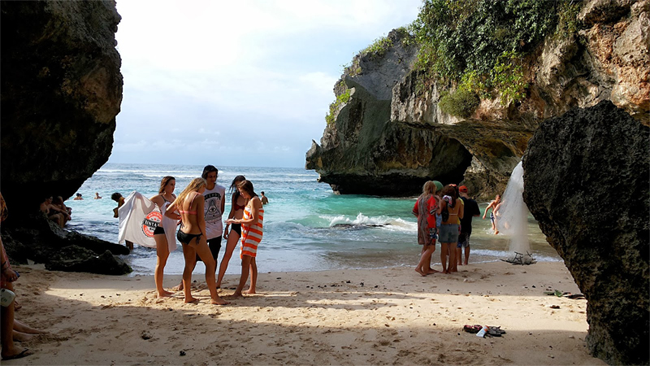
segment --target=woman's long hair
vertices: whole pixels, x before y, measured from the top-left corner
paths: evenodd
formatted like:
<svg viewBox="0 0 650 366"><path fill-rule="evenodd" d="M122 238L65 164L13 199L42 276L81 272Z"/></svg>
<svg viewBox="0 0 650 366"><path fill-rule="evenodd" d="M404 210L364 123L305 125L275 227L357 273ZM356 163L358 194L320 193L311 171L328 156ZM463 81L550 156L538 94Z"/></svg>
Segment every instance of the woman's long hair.
<svg viewBox="0 0 650 366"><path fill-rule="evenodd" d="M252 197L256 197L257 195L254 191L253 183L251 181L245 180L240 183L237 186L238 189L241 189L245 191Z"/></svg>
<svg viewBox="0 0 650 366"><path fill-rule="evenodd" d="M172 176L166 176L162 178L161 183L159 189L159 194L163 194L164 191L166 186L171 180L175 180L176 179Z"/></svg>
<svg viewBox="0 0 650 366"><path fill-rule="evenodd" d="M237 189L238 184L246 180L246 178L242 175L237 175L233 180L228 191L233 193L233 198L235 201L239 198L240 194L238 190Z"/></svg>
<svg viewBox="0 0 650 366"><path fill-rule="evenodd" d="M448 185L443 188L441 195L442 193L443 197L445 196L449 196L452 198L452 202L449 206L453 208L456 204L457 197L457 193L455 187L451 185Z"/></svg>
<svg viewBox="0 0 650 366"><path fill-rule="evenodd" d="M192 192L196 192L201 189L201 187L207 186L207 183L205 179L201 178L194 178L188 185L177 197L175 201L176 202L177 200L179 207L179 209L183 209L179 206L182 205L186 197Z"/></svg>
<svg viewBox="0 0 650 366"><path fill-rule="evenodd" d="M422 190L422 195L420 196L435 195L437 189L435 183L432 181L428 181L424 183Z"/></svg>
<svg viewBox="0 0 650 366"><path fill-rule="evenodd" d="M246 180L246 178L242 175L237 175L233 180L230 186L229 191L230 192L235 192L237 195L238 193L238 192L237 188L238 184Z"/></svg>

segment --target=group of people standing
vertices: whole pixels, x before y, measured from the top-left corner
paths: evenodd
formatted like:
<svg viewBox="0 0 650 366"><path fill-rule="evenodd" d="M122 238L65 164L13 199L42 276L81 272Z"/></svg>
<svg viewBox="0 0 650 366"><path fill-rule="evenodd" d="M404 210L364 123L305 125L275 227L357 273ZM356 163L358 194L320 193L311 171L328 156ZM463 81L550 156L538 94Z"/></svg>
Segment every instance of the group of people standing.
<svg viewBox="0 0 650 366"><path fill-rule="evenodd" d="M418 244L422 245L420 259L415 269L422 276L438 272L431 267L431 259L435 251L436 239L441 243L441 249L440 256L443 273L457 272L457 266L463 264L463 249L465 249L464 264L467 265L469 260L470 246L469 242L472 229L471 224L472 218L480 215L480 210L477 203L468 196L468 190L466 186L458 186L454 184L443 185L437 181L427 181L423 186L423 192L418 198L413 209L413 214L417 216L418 236Z"/></svg>
<svg viewBox="0 0 650 366"><path fill-rule="evenodd" d="M176 231L176 226L180 225L176 237L181 242L185 264L181 283L177 289L184 291L185 303L192 303L198 301L191 294L191 276L198 260L203 261L206 268L205 276L212 304L222 305L229 304L217 294L220 287L231 257L240 238L242 242L241 248L242 272L239 283L232 297L239 297L256 292L257 272L256 258L257 248L263 236L263 227L264 211L262 202L254 190L253 184L241 175L236 176L230 185L231 201L231 208L224 225L223 220L226 196L226 188L217 183L219 169L212 165L207 165L203 170L201 178L194 178L178 196L174 195L176 183L175 178L171 176L163 177L158 194L150 199L161 211L162 219L152 234L156 242L157 262L154 277L158 297L167 297L173 294L163 288L163 278L164 268L170 253L170 245L167 233ZM217 273L217 261L224 237L226 241L226 248ZM251 279L249 288L244 291L249 275Z"/></svg>

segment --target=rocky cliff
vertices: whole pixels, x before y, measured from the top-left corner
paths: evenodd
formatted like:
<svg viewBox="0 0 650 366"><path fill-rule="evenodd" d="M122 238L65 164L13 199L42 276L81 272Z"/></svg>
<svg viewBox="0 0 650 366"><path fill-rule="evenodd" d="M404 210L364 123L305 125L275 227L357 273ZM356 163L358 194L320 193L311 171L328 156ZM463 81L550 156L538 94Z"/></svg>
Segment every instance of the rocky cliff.
<svg viewBox="0 0 650 366"><path fill-rule="evenodd" d="M525 192L524 199L550 244L558 251L588 301L587 316L589 331L586 341L591 353L611 364L634 365L647 365L649 361L650 327L650 270L650 128L641 124L608 101L603 101L593 108L571 110L562 116L545 121L536 132L523 159Z"/></svg>
<svg viewBox="0 0 650 366"><path fill-rule="evenodd" d="M42 233L47 228L36 214L45 197L61 195L65 199L75 193L82 183L107 161L111 153L116 116L120 110L123 83L120 71L121 60L116 48L115 34L120 18L113 0L93 1L27 1L3 2L1 9L2 76L1 81L1 165L2 191L9 209L9 218L3 224L3 240L14 260L34 256L34 245L51 246L55 249L65 245L66 241L60 242L51 234ZM93 242L90 238L76 237L82 241ZM64 232L59 237L68 237Z"/></svg>
<svg viewBox="0 0 650 366"><path fill-rule="evenodd" d="M413 65L419 48L403 31L390 32L385 52L362 51L352 62L333 89L338 100L334 104L320 144L314 142L306 157L306 168L316 170L320 175L320 181L328 183L339 193L358 193L388 195L409 195L418 193L424 181L434 179L447 183L464 183L479 197L487 198L503 190L511 172L523 154L528 141L541 122L575 107L590 107L603 100L609 100L646 125L650 125L650 86L649 25L650 1L606 0L591 0L582 3L575 20L583 26L574 33L547 37L524 59L523 76L526 82L525 97L515 103L500 103L501 96L482 98L478 107L467 117L452 116L441 109L440 101L443 96L456 88L455 84L425 80Z"/></svg>

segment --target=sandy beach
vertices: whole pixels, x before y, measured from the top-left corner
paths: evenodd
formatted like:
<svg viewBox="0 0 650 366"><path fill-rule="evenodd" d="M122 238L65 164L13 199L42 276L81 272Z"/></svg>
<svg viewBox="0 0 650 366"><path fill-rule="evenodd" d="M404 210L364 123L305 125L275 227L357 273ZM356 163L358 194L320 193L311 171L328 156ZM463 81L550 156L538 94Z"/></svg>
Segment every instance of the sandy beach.
<svg viewBox="0 0 650 366"><path fill-rule="evenodd" d="M171 298L155 299L153 278L149 276L117 277L78 273L48 272L36 266L15 266L22 275L15 287L23 307L16 314L17 318L48 332L22 344L35 352L23 359L2 362L6 365L112 365L160 364L187 365L235 364L267 365L272 364L341 364L345 365L430 364L601 365L605 363L588 355L584 342L588 327L586 320L586 300L544 295L544 291L555 289L579 294L579 289L562 262L545 262L527 266L518 266L502 262L492 262L459 267L459 273L451 275L436 274L421 278L411 267L368 270L340 270L317 272L260 273L257 295L235 300L228 306L211 306L203 275L195 275L194 295L202 300L197 304L184 304L181 291ZM500 337L481 338L462 330L464 324L500 325L507 333ZM227 276L221 295L233 294L239 276ZM179 282L180 276L167 276L164 285L171 287Z"/></svg>

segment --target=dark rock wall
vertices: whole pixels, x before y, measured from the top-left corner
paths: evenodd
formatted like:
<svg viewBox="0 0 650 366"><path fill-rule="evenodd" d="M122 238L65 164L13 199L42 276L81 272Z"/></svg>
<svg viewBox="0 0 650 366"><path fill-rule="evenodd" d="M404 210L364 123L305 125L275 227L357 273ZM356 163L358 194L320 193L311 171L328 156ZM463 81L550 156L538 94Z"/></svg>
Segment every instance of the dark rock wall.
<svg viewBox="0 0 650 366"><path fill-rule="evenodd" d="M47 268L66 270L85 270L98 273L121 274L130 272L130 267L112 254L128 254L128 248L58 228L39 211L39 206L47 196L61 196L66 199L75 193L82 183L107 161L111 153L116 116L120 110L123 80L120 71L121 59L116 49L115 35L120 18L113 0L91 1L50 0L46 1L3 1L0 6L1 20L1 187L9 212L8 218L2 225L2 239L12 262L25 263L27 258L46 264Z"/></svg>
<svg viewBox="0 0 650 366"><path fill-rule="evenodd" d="M650 128L641 124L607 100L592 108L572 110L562 116L545 121L530 141L523 160L525 193L524 199L550 244L558 251L588 301L587 318L590 326L586 341L592 354L612 364L649 364L650 300L650 276L649 272L650 242Z"/></svg>
<svg viewBox="0 0 650 366"><path fill-rule="evenodd" d="M11 213L8 221L38 210L38 206L46 195L60 195L66 198L74 194L81 184L106 162L111 153L116 116L120 110L123 83L120 71L121 60L116 48L115 34L120 19L113 0L98 1L2 1L1 12L2 75L1 80L1 167L2 191Z"/></svg>

